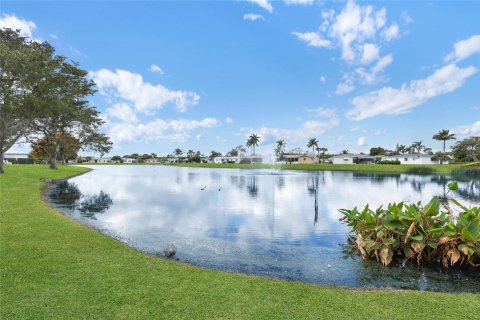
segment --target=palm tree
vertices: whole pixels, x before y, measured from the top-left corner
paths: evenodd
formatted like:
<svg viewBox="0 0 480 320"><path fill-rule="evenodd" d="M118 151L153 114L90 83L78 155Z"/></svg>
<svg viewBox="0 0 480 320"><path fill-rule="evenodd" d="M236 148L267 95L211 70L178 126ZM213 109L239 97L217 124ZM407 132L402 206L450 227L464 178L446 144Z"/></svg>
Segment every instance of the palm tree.
<svg viewBox="0 0 480 320"><path fill-rule="evenodd" d="M281 139L276 141L277 146L275 150L275 151L278 161L282 160L282 157L285 150L286 142L285 143L284 139Z"/></svg>
<svg viewBox="0 0 480 320"><path fill-rule="evenodd" d="M253 155L255 155L255 147L258 146L259 140L260 142L260 138L259 136L255 134L251 134L247 140L246 145L248 147L254 148L253 149Z"/></svg>
<svg viewBox="0 0 480 320"><path fill-rule="evenodd" d="M180 148L176 148L174 151L174 155L178 157L179 159L183 153L183 152Z"/></svg>
<svg viewBox="0 0 480 320"><path fill-rule="evenodd" d="M320 161L321 158L323 160L321 161L319 162L322 163L322 162L325 157L325 155L328 150L327 148L323 147L317 147L316 150ZM322 155L320 158L320 153L322 153Z"/></svg>
<svg viewBox="0 0 480 320"><path fill-rule="evenodd" d="M312 138L308 140L307 146L308 148L312 148L312 154L314 157L315 153L315 147L318 147L318 142L316 138Z"/></svg>
<svg viewBox="0 0 480 320"><path fill-rule="evenodd" d="M414 154L415 152L420 153L421 153L421 151L425 149L425 145L422 144L423 141L414 141L410 147Z"/></svg>
<svg viewBox="0 0 480 320"><path fill-rule="evenodd" d="M443 141L443 153L445 153L446 145L446 141L456 139L455 136L455 134L450 132L450 130L446 129L442 129L444 130L441 130L431 138L435 139L433 140Z"/></svg>

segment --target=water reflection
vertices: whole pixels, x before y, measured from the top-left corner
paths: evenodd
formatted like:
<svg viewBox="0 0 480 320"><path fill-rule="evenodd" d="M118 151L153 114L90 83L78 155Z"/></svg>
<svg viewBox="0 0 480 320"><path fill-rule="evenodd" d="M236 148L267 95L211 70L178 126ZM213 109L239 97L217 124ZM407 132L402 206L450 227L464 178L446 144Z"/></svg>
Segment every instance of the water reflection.
<svg viewBox="0 0 480 320"><path fill-rule="evenodd" d="M373 208L389 202L428 200L435 195L458 198L468 205L480 202L479 181L459 183L459 191L447 194L444 187L451 181L450 177L430 175L372 175L347 172L310 172L288 171L186 168L155 166L96 166L93 171L51 188L50 195L52 201L59 209L84 223L124 239L128 244L147 252L158 252L170 244L176 245L178 259L206 267L310 282L359 287L371 286L452 291L480 291L480 275L460 270L455 276L460 279L468 279L467 284L457 285L451 274L408 266L396 266L384 268L376 263L362 262L357 255L346 256L341 246L347 243L347 227L337 221L341 216L337 209L361 207L368 202ZM418 278L419 272L423 273L422 282ZM400 281L402 273L406 278Z"/></svg>

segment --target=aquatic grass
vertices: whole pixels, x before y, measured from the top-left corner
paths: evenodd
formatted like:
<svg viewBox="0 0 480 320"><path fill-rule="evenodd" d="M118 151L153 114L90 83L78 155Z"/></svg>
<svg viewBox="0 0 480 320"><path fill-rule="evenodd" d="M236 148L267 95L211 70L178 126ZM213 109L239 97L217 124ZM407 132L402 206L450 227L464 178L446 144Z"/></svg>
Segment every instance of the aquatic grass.
<svg viewBox="0 0 480 320"><path fill-rule="evenodd" d="M439 197L435 197L424 207L421 202L410 204L403 202L389 204L386 209L380 207L373 211L367 204L362 211L355 208L351 210L345 209L338 210L345 216L341 219L351 228L353 242L363 258L374 258L386 266L390 264L394 258L401 258L407 260L413 260L419 263L438 263L446 267L465 264L480 267L480 207L466 207L454 199L449 200L460 210L456 213L450 204L444 203L441 209ZM453 182L448 185L449 190L458 190L458 182Z"/></svg>
<svg viewBox="0 0 480 320"><path fill-rule="evenodd" d="M159 319L360 319L477 319L480 308L480 296L473 294L451 294L394 290L354 290L267 279L204 269L143 254L110 237L88 228L53 210L41 200L42 179L58 179L84 172L84 168L69 166L61 166L55 171L41 165L14 165L5 167L6 173L0 177L0 319Z"/></svg>

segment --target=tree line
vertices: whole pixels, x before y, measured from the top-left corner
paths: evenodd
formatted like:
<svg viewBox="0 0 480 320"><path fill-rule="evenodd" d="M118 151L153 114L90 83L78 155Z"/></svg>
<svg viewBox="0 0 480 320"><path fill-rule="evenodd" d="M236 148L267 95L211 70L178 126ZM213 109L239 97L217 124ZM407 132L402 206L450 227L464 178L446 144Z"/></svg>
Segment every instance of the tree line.
<svg viewBox="0 0 480 320"><path fill-rule="evenodd" d="M98 152L102 155L110 151L112 144L108 137L98 131L100 126L104 123L95 107L90 105L88 98L96 92L94 81L87 79L88 72L81 69L77 62L70 61L65 57L55 53L55 48L47 42L38 42L21 36L19 30L3 29L0 32L0 173L3 173L3 162L5 154L14 144L21 141L31 142L34 153L47 157L51 168L57 169L57 160L64 160L72 150L76 152L81 149Z"/></svg>

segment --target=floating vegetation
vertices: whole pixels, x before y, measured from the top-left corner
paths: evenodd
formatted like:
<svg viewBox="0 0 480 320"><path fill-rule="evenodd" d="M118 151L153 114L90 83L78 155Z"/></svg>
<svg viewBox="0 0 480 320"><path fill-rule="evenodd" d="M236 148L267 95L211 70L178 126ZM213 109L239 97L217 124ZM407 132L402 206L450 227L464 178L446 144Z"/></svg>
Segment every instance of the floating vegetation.
<svg viewBox="0 0 480 320"><path fill-rule="evenodd" d="M338 210L345 216L340 219L352 229L350 235L353 244L361 254L362 258L374 258L386 266L390 264L394 258L402 258L406 260L413 260L419 263L439 263L444 266L468 264L474 266L480 266L480 207L474 207L468 208L452 198L451 201L459 212L454 212L453 208L447 203L440 207L439 197L434 197L425 207L419 202L415 204L408 204L404 202L388 204L387 210L381 207L375 210L370 209L368 205L360 212L356 207L351 210L344 209ZM453 182L448 185L449 190L454 191L458 189L458 182Z"/></svg>

